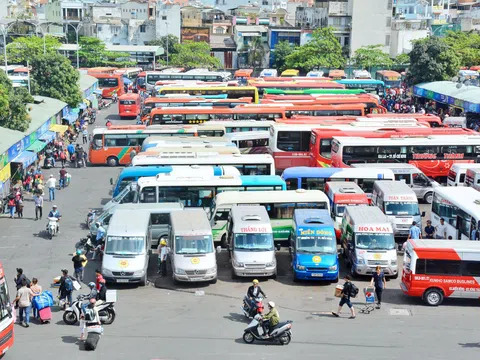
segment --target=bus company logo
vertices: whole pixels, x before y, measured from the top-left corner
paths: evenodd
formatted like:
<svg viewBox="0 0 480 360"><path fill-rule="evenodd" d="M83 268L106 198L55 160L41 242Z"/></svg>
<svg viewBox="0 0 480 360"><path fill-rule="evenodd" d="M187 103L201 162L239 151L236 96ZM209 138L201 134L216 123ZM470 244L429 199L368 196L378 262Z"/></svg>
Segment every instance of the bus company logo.
<svg viewBox="0 0 480 360"><path fill-rule="evenodd" d="M406 196L402 195L404 196L388 196L388 200L391 201L417 201L417 197L411 196Z"/></svg>
<svg viewBox="0 0 480 360"><path fill-rule="evenodd" d="M239 230L243 233L267 233L268 231L269 230L265 227L257 227L247 226L249 227L242 228Z"/></svg>
<svg viewBox="0 0 480 360"><path fill-rule="evenodd" d="M315 256L312 258L312 262L316 264L320 263L321 261L321 257L319 256Z"/></svg>
<svg viewBox="0 0 480 360"><path fill-rule="evenodd" d="M419 153L414 153L412 156L414 160L434 160L438 157L437 156L436 154L431 154L427 153L423 154Z"/></svg>
<svg viewBox="0 0 480 360"><path fill-rule="evenodd" d="M464 154L462 153L456 153L450 154L452 153L445 153L444 155L444 159L452 160L457 159L462 159L464 158Z"/></svg>
<svg viewBox="0 0 480 360"><path fill-rule="evenodd" d="M359 226L358 231L361 232L391 232L391 230L389 227L381 226Z"/></svg>
<svg viewBox="0 0 480 360"><path fill-rule="evenodd" d="M129 262L126 260L120 260L119 262L119 266L122 268L127 268L129 266Z"/></svg>
<svg viewBox="0 0 480 360"><path fill-rule="evenodd" d="M195 257L190 260L193 265L198 265L200 263L200 259L196 257Z"/></svg>
<svg viewBox="0 0 480 360"><path fill-rule="evenodd" d="M309 235L328 236L333 236L333 234L332 232L328 230L318 229L317 230L313 229L299 229L300 235L302 236Z"/></svg>

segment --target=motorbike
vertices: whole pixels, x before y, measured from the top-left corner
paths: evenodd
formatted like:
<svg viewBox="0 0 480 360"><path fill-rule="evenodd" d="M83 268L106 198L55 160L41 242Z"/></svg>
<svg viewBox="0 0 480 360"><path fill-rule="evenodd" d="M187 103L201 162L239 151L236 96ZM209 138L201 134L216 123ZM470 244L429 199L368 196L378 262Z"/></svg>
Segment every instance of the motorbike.
<svg viewBox="0 0 480 360"><path fill-rule="evenodd" d="M263 320L261 315L257 314L244 331L243 339L245 343L252 344L255 340L260 341L276 343L278 342L282 345L287 345L291 342L292 332L291 330L292 326L292 321L290 320L278 324L271 330L269 337L264 333L260 334L258 330Z"/></svg>
<svg viewBox="0 0 480 360"><path fill-rule="evenodd" d="M88 295L79 295L75 301L65 311L63 315L63 321L68 325L75 325L79 320L81 316L82 312L82 301L88 299ZM114 306L115 302L105 302L95 307L98 311L101 323L105 325L109 325L113 323L115 319L116 313Z"/></svg>
<svg viewBox="0 0 480 360"><path fill-rule="evenodd" d="M50 239L52 239L54 235L56 235L58 232L58 218L54 217L48 217L47 232Z"/></svg>
<svg viewBox="0 0 480 360"><path fill-rule="evenodd" d="M43 168L45 169L49 169L54 167L54 159L53 157L49 157L44 159L44 164Z"/></svg>
<svg viewBox="0 0 480 360"><path fill-rule="evenodd" d="M96 210L90 209L87 215L86 224L88 229L90 229L91 226L95 220L96 214Z"/></svg>
<svg viewBox="0 0 480 360"><path fill-rule="evenodd" d="M80 250L86 255L95 249L95 246L92 241L92 237L89 233L86 238L82 238L75 246L76 250Z"/></svg>
<svg viewBox="0 0 480 360"><path fill-rule="evenodd" d="M263 297L259 296L253 299L255 303L255 306L251 306L251 304L247 295L245 295L243 301L243 305L241 309L246 318L253 318L258 314L262 314L264 310L263 299Z"/></svg>

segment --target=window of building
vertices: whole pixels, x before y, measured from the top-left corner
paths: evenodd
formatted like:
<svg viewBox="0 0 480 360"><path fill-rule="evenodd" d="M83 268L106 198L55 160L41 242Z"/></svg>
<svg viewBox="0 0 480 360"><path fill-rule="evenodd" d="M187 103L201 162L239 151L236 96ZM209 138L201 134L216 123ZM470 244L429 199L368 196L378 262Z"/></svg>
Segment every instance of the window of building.
<svg viewBox="0 0 480 360"><path fill-rule="evenodd" d="M393 1L392 0L388 0L387 5L387 10L391 10L392 9L392 5Z"/></svg>
<svg viewBox="0 0 480 360"><path fill-rule="evenodd" d="M167 16L162 16L162 20L167 20Z"/></svg>
<svg viewBox="0 0 480 360"><path fill-rule="evenodd" d="M387 27L391 27L391 17L387 17L386 21L386 25Z"/></svg>
<svg viewBox="0 0 480 360"><path fill-rule="evenodd" d="M146 31L146 25L140 25L140 31L141 33L145 33Z"/></svg>
<svg viewBox="0 0 480 360"><path fill-rule="evenodd" d="M218 27L215 29L215 33L218 34L224 34L224 29L222 27Z"/></svg>
<svg viewBox="0 0 480 360"><path fill-rule="evenodd" d="M390 34L387 34L385 38L385 46L390 46Z"/></svg>

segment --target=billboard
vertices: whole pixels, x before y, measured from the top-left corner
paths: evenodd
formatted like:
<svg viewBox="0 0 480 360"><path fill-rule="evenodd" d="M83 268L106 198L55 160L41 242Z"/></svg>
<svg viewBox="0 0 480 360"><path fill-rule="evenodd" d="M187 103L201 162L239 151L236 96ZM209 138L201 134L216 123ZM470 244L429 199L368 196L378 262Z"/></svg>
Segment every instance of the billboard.
<svg viewBox="0 0 480 360"><path fill-rule="evenodd" d="M181 30L181 42L188 41L200 42L203 41L209 43L210 38L209 37L209 27L182 27Z"/></svg>

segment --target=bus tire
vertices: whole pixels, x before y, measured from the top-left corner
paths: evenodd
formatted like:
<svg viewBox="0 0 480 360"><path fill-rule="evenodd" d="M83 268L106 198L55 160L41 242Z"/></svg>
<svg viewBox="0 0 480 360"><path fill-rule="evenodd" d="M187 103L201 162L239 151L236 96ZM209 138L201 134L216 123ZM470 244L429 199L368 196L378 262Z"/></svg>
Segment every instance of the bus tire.
<svg viewBox="0 0 480 360"><path fill-rule="evenodd" d="M431 204L433 200L433 192L430 192L426 193L424 197L424 201L428 204Z"/></svg>
<svg viewBox="0 0 480 360"><path fill-rule="evenodd" d="M111 166L112 167L118 166L119 162L117 157L113 156L111 156L107 158L107 165Z"/></svg>
<svg viewBox="0 0 480 360"><path fill-rule="evenodd" d="M424 293L423 298L424 301L427 305L432 306L436 306L440 305L443 301L444 297L442 290L441 290L437 288L430 288Z"/></svg>

